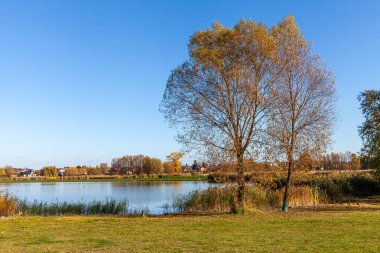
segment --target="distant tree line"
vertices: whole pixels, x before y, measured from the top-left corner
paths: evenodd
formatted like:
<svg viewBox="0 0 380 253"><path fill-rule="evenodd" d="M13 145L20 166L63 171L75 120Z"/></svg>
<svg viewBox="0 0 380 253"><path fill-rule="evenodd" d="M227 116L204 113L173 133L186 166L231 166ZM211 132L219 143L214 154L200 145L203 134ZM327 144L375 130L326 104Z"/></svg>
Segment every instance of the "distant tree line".
<svg viewBox="0 0 380 253"><path fill-rule="evenodd" d="M148 175L165 173L169 174L182 172L182 166L181 159L183 155L178 152L172 152L167 156L167 160L163 163L159 158L142 155L128 155L118 158L114 158L111 165L110 174L117 174L122 175L133 174L140 175L144 174Z"/></svg>

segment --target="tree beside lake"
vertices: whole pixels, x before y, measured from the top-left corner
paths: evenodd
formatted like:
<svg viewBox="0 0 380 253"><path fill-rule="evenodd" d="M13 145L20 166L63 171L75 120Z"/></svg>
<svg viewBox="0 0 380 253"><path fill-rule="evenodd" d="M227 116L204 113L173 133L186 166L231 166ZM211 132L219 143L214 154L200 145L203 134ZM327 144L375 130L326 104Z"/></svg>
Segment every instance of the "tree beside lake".
<svg viewBox="0 0 380 253"><path fill-rule="evenodd" d="M242 20L231 29L215 22L210 29L195 32L189 41L189 60L173 70L167 82L160 110L171 125L177 127L179 140L185 150L196 151L205 156L233 165L233 169L236 174L237 192L233 205L233 211L244 210L245 188L245 158L258 159L264 147L269 147L281 156L282 160L288 162L288 174L286 189L290 186L293 161L306 151L312 151L319 154L324 151L332 133L335 95L334 80L332 73L318 56L311 53L309 42L304 39L293 17L287 17L277 25L271 27L249 20ZM283 204L286 206L287 193Z"/></svg>

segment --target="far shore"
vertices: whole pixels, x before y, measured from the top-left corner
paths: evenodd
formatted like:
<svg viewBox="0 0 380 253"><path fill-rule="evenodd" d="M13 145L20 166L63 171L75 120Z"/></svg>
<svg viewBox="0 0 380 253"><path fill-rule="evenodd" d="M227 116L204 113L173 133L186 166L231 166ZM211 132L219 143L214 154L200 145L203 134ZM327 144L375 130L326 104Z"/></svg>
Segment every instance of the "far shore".
<svg viewBox="0 0 380 253"><path fill-rule="evenodd" d="M142 182L157 181L208 181L208 174L202 174L200 175L164 175L147 177L131 176L127 176L123 177L119 176L109 176L105 175L97 176L67 176L54 178L40 177L35 177L31 178L25 177L15 177L12 179L6 178L0 179L0 183L25 183L48 182L135 182L133 181L139 182L144 181Z"/></svg>

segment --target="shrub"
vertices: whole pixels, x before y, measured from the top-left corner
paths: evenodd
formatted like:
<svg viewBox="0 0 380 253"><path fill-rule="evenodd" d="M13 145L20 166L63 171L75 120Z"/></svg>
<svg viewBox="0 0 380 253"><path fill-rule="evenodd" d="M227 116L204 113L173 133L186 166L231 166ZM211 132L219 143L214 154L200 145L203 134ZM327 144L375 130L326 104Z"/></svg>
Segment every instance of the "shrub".
<svg viewBox="0 0 380 253"><path fill-rule="evenodd" d="M380 187L379 183L372 175L367 173L368 174L346 175L326 175L312 179L310 184L315 186L321 189L326 195L331 202L339 202L343 201L348 200L353 197L364 197L374 195L380 193Z"/></svg>
<svg viewBox="0 0 380 253"><path fill-rule="evenodd" d="M7 193L0 193L0 216L10 216L16 214L17 210L16 208L17 204L17 199L9 194Z"/></svg>

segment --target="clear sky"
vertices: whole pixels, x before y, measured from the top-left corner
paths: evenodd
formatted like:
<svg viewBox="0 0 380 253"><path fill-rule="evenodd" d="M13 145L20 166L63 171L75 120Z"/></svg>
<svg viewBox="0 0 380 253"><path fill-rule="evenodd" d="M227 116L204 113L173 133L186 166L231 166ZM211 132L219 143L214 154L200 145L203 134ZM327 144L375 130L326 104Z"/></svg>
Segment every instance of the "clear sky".
<svg viewBox="0 0 380 253"><path fill-rule="evenodd" d="M213 20L231 27L242 18L251 19L270 25L277 23L288 14L293 15L304 34L313 44L313 51L321 55L335 73L339 99L338 110L340 117L334 137L333 151L360 151L361 142L356 127L363 121L356 97L360 91L367 89L380 89L380 1L330 1L288 1L284 0L262 1L194 1L137 1L87 0L23 1L0 1L0 166L10 164L16 167L27 167L38 168L44 165L95 165L101 162L110 162L112 158L128 154L144 154L164 159L167 153L180 149L174 138L175 131L169 127L158 110L167 79L172 69L187 59L187 45L190 35L197 30L208 28Z"/></svg>

